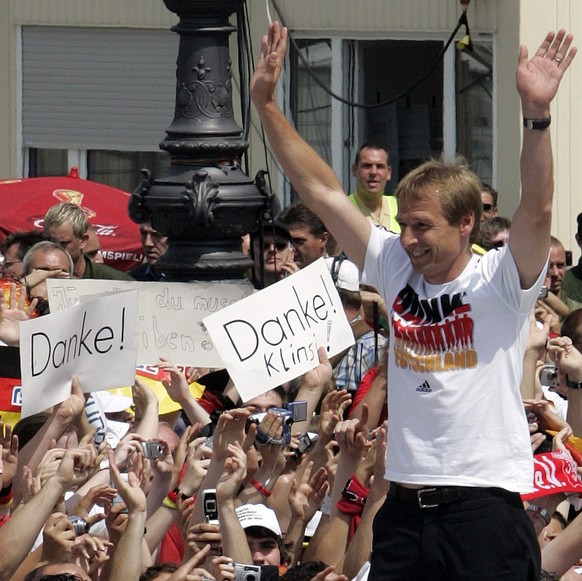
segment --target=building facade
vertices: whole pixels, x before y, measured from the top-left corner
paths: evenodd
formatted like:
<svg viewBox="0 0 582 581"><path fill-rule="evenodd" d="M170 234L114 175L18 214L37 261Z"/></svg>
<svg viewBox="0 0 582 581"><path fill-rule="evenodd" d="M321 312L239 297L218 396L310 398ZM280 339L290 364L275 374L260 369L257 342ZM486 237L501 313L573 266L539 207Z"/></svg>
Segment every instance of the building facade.
<svg viewBox="0 0 582 581"><path fill-rule="evenodd" d="M467 12L474 52L457 50L456 43L465 34L462 26L447 51L443 50L463 11L458 0L297 0L290 2L272 1L267 5L271 17L286 22L294 41L278 98L302 134L331 163L348 191L353 185L349 169L359 143L375 141L389 148L393 170L392 190L403 173L430 155L463 153L479 176L499 190L501 214L511 216L518 203L521 118L514 73L520 43L534 50L547 31L562 27L572 31L582 46L582 7L579 0L471 0ZM0 0L0 73L4 81L0 86L0 178L66 173L72 165L78 166L82 176L130 190L139 182L139 168L147 167L160 176L168 161L157 147L173 117L178 36L169 30L178 19L158 0ZM582 60L580 55L565 79L552 112L556 175L556 195L553 232L578 256L574 241L575 217L582 209L582 197L576 191L582 177L581 159L582 121L576 107L582 86ZM251 116L249 159L252 174L268 164L275 189L284 206L293 199L292 191L272 159L266 159L256 115ZM255 58L269 18L265 1L248 0L248 18ZM237 102L239 81L233 49L234 93ZM330 90L352 104L346 104L328 94Z"/></svg>

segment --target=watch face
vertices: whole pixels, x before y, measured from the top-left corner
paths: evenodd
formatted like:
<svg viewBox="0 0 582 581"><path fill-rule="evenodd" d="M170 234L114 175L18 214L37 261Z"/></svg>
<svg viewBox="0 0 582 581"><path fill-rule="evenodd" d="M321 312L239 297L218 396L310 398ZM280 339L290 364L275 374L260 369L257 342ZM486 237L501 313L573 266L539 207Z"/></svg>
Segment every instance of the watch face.
<svg viewBox="0 0 582 581"><path fill-rule="evenodd" d="M542 517L546 524L546 525L550 523L551 519L551 517L550 513L547 509L543 508L538 507L540 506L530 504L527 509L529 511L537 514Z"/></svg>

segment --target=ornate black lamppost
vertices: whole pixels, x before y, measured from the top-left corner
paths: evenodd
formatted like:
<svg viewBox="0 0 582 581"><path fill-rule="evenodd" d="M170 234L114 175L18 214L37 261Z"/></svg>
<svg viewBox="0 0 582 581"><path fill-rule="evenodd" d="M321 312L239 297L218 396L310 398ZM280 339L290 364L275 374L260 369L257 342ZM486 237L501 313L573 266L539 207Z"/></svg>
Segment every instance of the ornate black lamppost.
<svg viewBox="0 0 582 581"><path fill-rule="evenodd" d="M241 235L251 230L260 215L265 215L271 198L259 176L254 182L241 171L240 161L249 144L233 116L229 35L237 30L230 22L230 16L244 7L245 0L164 0L165 5L181 19L173 29L180 37L177 71L176 102L174 119L160 148L171 155L171 165L167 175L154 180L146 169L142 173L142 182L132 194L129 210L132 220L138 223L149 221L155 229L169 237L169 249L156 266L170 278L170 281L240 279L253 262L241 252ZM241 86L241 91L248 91L247 87Z"/></svg>

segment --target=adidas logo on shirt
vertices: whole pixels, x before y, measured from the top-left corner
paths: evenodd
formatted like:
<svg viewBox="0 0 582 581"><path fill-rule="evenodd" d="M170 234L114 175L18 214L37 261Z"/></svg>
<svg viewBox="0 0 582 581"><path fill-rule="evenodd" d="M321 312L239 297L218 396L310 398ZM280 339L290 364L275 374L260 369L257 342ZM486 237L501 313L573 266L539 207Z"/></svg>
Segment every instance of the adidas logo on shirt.
<svg viewBox="0 0 582 581"><path fill-rule="evenodd" d="M432 392L432 389L428 382L429 381L424 381L420 386L416 388L416 391L419 392Z"/></svg>

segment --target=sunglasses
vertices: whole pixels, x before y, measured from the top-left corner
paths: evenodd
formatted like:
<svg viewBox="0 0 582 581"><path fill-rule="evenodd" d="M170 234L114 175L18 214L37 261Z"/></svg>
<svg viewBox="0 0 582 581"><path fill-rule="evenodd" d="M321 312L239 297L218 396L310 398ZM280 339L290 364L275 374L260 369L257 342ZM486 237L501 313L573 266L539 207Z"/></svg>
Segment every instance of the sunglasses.
<svg viewBox="0 0 582 581"><path fill-rule="evenodd" d="M482 204L482 207L484 212L488 212L492 210L493 209L493 205L491 204Z"/></svg>
<svg viewBox="0 0 582 581"><path fill-rule="evenodd" d="M288 242L280 241L269 241L265 240L263 243L263 250L266 251L270 250L273 245L277 251L282 251L290 247Z"/></svg>

